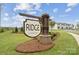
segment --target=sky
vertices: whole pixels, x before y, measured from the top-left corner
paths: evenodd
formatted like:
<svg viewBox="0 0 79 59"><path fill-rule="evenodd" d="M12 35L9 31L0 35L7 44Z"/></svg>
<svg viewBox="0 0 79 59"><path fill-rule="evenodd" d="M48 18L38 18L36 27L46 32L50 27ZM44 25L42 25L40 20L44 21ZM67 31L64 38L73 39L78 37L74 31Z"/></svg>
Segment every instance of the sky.
<svg viewBox="0 0 79 59"><path fill-rule="evenodd" d="M25 19L29 19L26 17L20 16L19 13L31 14L36 16L40 16L45 13L49 14L50 18L51 20L52 18L52 21L63 23L67 23L74 24L79 21L79 4L75 3L70 4L72 3L39 3L41 4L37 3L3 3L5 4L0 4L0 16L1 20L0 18L1 22L0 20L0 26L9 27L19 27L23 26L23 22Z"/></svg>

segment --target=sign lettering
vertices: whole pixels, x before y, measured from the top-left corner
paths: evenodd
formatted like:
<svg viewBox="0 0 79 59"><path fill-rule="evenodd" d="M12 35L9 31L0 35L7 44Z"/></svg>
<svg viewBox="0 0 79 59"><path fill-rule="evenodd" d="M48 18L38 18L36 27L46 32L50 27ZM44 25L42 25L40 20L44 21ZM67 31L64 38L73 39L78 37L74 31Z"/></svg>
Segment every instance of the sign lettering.
<svg viewBox="0 0 79 59"><path fill-rule="evenodd" d="M24 22L24 30L25 34L31 37L35 37L40 34L41 30L40 24L39 21L28 20Z"/></svg>

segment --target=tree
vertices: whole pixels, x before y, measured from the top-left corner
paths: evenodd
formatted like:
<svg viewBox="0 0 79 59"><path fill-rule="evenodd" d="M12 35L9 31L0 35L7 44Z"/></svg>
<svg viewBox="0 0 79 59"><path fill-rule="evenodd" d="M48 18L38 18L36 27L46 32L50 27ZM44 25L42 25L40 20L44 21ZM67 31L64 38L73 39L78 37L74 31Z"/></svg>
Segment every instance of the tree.
<svg viewBox="0 0 79 59"><path fill-rule="evenodd" d="M23 27L21 27L21 32L23 32Z"/></svg>
<svg viewBox="0 0 79 59"><path fill-rule="evenodd" d="M15 33L19 32L18 31L18 28L16 26L15 28Z"/></svg>
<svg viewBox="0 0 79 59"><path fill-rule="evenodd" d="M4 32L4 31L3 27L1 30L0 28L0 33Z"/></svg>
<svg viewBox="0 0 79 59"><path fill-rule="evenodd" d="M51 28L51 32L52 31L52 27L56 24L55 23L54 21L49 21L49 24Z"/></svg>
<svg viewBox="0 0 79 59"><path fill-rule="evenodd" d="M55 22L53 21L49 21L49 24L52 28L55 24Z"/></svg>
<svg viewBox="0 0 79 59"><path fill-rule="evenodd" d="M55 22L53 21L49 21L49 26L52 28L55 24Z"/></svg>

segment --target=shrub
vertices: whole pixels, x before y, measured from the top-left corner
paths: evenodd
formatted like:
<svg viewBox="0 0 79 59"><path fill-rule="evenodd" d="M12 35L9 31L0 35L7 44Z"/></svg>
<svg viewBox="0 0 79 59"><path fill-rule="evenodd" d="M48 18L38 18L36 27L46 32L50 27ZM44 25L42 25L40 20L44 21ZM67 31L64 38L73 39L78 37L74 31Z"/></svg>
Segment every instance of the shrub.
<svg viewBox="0 0 79 59"><path fill-rule="evenodd" d="M0 33L4 32L4 29L0 29Z"/></svg>
<svg viewBox="0 0 79 59"><path fill-rule="evenodd" d="M59 36L59 33L57 31L56 33L52 32L53 33L49 32L50 36L51 34L51 39L54 40Z"/></svg>
<svg viewBox="0 0 79 59"><path fill-rule="evenodd" d="M15 28L15 33L19 32L18 31L18 28L16 26Z"/></svg>
<svg viewBox="0 0 79 59"><path fill-rule="evenodd" d="M16 26L14 30L12 30L12 33L17 33L18 32L18 28Z"/></svg>
<svg viewBox="0 0 79 59"><path fill-rule="evenodd" d="M23 27L21 27L20 31L23 32Z"/></svg>

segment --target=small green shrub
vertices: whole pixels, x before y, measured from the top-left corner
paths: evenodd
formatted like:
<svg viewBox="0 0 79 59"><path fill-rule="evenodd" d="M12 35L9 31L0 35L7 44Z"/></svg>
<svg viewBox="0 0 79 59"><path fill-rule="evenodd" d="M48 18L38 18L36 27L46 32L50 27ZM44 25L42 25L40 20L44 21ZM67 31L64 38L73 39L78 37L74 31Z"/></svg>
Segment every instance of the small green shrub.
<svg viewBox="0 0 79 59"><path fill-rule="evenodd" d="M0 33L4 32L4 29L0 29Z"/></svg>
<svg viewBox="0 0 79 59"><path fill-rule="evenodd" d="M16 26L14 30L12 30L12 33L17 33L18 32L18 28Z"/></svg>
<svg viewBox="0 0 79 59"><path fill-rule="evenodd" d="M49 32L50 36L51 34L51 39L54 40L59 36L59 33L57 31L56 33L52 32L53 33Z"/></svg>
<svg viewBox="0 0 79 59"><path fill-rule="evenodd" d="M23 32L23 27L21 27L20 31Z"/></svg>

